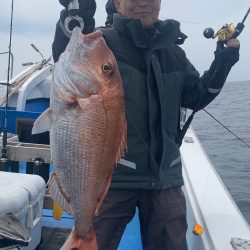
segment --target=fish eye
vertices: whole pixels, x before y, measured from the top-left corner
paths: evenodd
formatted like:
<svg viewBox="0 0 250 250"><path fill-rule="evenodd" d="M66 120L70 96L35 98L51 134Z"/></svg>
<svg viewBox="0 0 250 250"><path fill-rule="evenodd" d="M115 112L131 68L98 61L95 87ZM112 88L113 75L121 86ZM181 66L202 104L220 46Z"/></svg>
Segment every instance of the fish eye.
<svg viewBox="0 0 250 250"><path fill-rule="evenodd" d="M102 74L103 72L106 76L107 75L111 76L113 72L113 69L111 65L107 63L104 63L102 66Z"/></svg>

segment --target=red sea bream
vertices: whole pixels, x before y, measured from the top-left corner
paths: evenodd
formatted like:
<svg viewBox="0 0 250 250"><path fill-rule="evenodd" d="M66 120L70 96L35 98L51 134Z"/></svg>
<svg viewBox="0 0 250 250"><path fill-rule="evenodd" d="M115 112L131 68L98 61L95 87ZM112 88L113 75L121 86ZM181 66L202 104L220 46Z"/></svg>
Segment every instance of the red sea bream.
<svg viewBox="0 0 250 250"><path fill-rule="evenodd" d="M49 180L49 190L54 200L58 202L64 209L75 217L75 226L65 244L61 249L65 250L74 249L97 249L96 237L93 227L93 219L103 200L110 185L113 168L120 159L126 147L126 124L124 98L124 93L121 79L116 61L112 53L107 46L100 30L87 35L82 34L79 28L75 28L65 52L61 56L54 68L51 95L50 106L36 121L33 128L33 133L38 133L49 130L50 134L51 155L55 169Z"/></svg>

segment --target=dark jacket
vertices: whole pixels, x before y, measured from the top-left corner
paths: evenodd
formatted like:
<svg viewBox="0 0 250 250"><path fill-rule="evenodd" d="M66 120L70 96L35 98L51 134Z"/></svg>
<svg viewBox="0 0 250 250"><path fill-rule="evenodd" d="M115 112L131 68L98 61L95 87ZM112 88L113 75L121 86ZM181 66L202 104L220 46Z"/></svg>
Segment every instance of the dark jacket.
<svg viewBox="0 0 250 250"><path fill-rule="evenodd" d="M207 85L210 84L198 109L203 108L218 95L226 79L226 68L215 61L207 72L201 78L195 68L186 57L185 53L176 43L182 34L179 28L179 23L173 20L157 21L153 29L143 30L140 21L126 19L117 14L114 18L114 26L110 28L101 28L107 44L116 57L124 86L128 128L128 150L120 164L115 168L111 185L112 188L132 188L155 189L164 189L170 187L183 185L181 157L176 140L180 130L180 107L194 108ZM57 49L54 42L54 51Z"/></svg>

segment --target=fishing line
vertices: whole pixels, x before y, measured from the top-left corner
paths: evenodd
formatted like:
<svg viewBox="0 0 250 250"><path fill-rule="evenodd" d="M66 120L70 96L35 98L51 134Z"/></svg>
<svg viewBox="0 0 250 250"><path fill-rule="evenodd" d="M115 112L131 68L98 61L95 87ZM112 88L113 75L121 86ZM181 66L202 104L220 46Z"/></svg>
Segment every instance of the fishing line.
<svg viewBox="0 0 250 250"><path fill-rule="evenodd" d="M212 170L211 166L208 170L208 171L205 184L204 183L205 190L203 200L203 205L204 209L207 209L206 203L207 199L207 194L209 187L208 189L209 184L209 180L210 174ZM227 128L214 117L204 108L203 109L204 111L213 118L217 121L220 123L218 124L220 124L227 129ZM226 66L226 69L224 77L224 82L226 81L228 70Z"/></svg>
<svg viewBox="0 0 250 250"><path fill-rule="evenodd" d="M10 82L9 84L10 78L10 70L11 52L12 38L13 16L14 4L14 0L12 0L11 9L11 18L10 27L9 46L8 65L7 79L6 88L6 99L4 117L4 122L3 137L2 146L3 146L2 150L1 161L6 163L7 161L7 130L8 112L8 104L9 90Z"/></svg>
<svg viewBox="0 0 250 250"><path fill-rule="evenodd" d="M232 131L230 129L217 119L210 113L205 109L202 109L210 116L224 128L234 136L234 137L238 139L248 147L250 147L250 146L246 141L241 138L236 134Z"/></svg>
<svg viewBox="0 0 250 250"><path fill-rule="evenodd" d="M207 194L209 187L209 182L210 174L212 170L211 166L208 170L208 171L205 184L204 183L205 190L203 200L203 206L206 210L207 208L206 204L207 198ZM246 143L240 138L231 131L224 125L220 122L211 114L204 108L202 109L216 121L220 124L226 129L234 135L245 144L249 147L250 146ZM224 82L226 82L226 80L228 73L228 66L226 66L226 68L224 78ZM210 84L208 84L208 87L205 89L209 89L208 88Z"/></svg>
<svg viewBox="0 0 250 250"><path fill-rule="evenodd" d="M205 206L207 199L208 183L210 174L212 170L212 169L213 168L209 167L207 175L205 185L204 183L205 191L203 199L204 208L206 209L207 206ZM226 82L226 80L228 73L228 67L226 66L224 77L224 82ZM206 91L207 91L210 86L210 84L213 82L210 82L207 87L205 91L204 91L202 96L203 96L204 96L205 92ZM202 97L200 97L202 98L204 97ZM205 110L204 108L203 110Z"/></svg>

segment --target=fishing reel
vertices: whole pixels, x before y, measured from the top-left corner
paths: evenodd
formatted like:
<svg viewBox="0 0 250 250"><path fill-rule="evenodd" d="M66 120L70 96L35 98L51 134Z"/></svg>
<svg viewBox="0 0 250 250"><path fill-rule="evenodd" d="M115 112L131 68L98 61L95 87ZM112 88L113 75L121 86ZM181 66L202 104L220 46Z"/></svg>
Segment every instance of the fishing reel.
<svg viewBox="0 0 250 250"><path fill-rule="evenodd" d="M237 28L231 23L232 24L226 24L221 27L214 35L214 30L211 28L206 28L203 33L204 36L209 39L209 38L213 38L214 40L217 36L218 37L218 41L224 42L225 43L229 40L233 38L235 38L240 34L236 34L239 33L239 29ZM242 31L244 27L243 27L240 32Z"/></svg>
<svg viewBox="0 0 250 250"><path fill-rule="evenodd" d="M245 26L244 23L250 11L250 8L249 8L242 21L243 22L239 22L236 27L235 27L233 23L223 25L214 35L214 30L211 28L210 27L205 29L203 33L204 36L209 39L211 38L215 39L214 38L218 37L218 42L225 43L229 40L235 38L237 38L243 30Z"/></svg>

